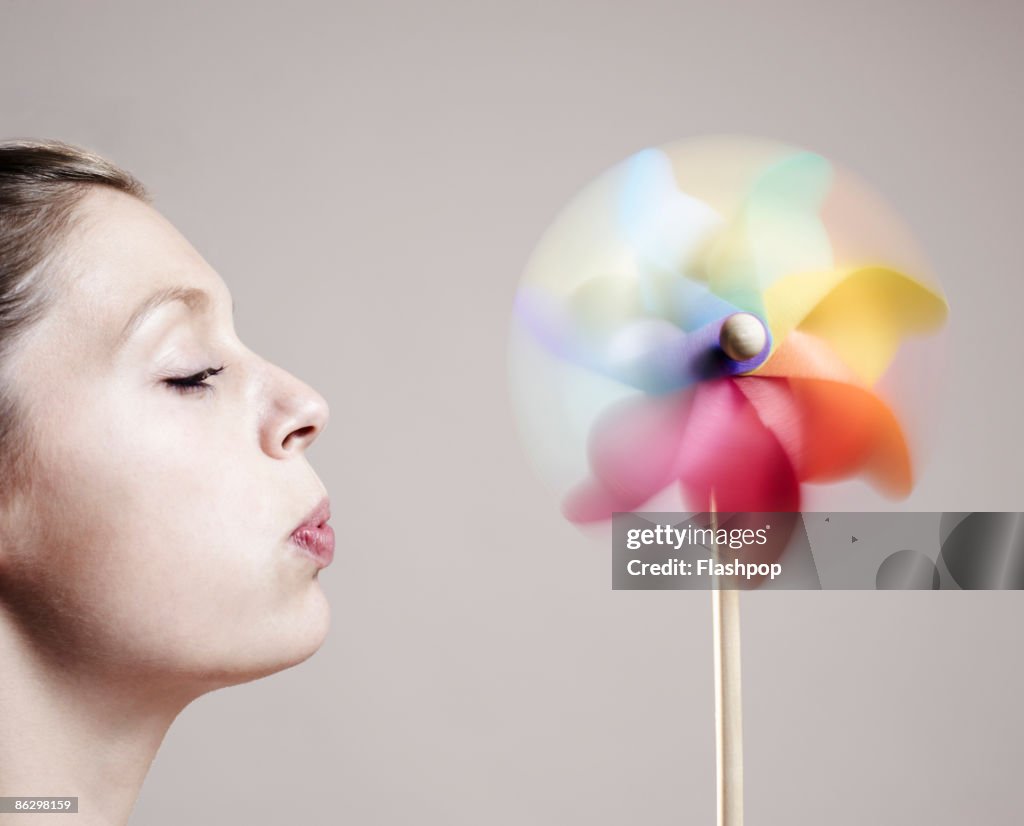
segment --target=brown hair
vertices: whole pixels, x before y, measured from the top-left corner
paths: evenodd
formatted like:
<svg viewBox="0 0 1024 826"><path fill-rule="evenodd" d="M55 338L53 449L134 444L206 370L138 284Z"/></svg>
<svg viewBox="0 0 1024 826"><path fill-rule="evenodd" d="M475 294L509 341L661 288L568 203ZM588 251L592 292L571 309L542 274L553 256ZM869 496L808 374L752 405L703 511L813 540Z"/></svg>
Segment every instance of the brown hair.
<svg viewBox="0 0 1024 826"><path fill-rule="evenodd" d="M46 274L74 223L76 207L91 186L106 186L148 202L146 190L132 175L92 152L54 140L0 140L0 364L17 336L42 315L47 305ZM21 465L23 443L16 401L10 395L0 372L0 494L15 480Z"/></svg>

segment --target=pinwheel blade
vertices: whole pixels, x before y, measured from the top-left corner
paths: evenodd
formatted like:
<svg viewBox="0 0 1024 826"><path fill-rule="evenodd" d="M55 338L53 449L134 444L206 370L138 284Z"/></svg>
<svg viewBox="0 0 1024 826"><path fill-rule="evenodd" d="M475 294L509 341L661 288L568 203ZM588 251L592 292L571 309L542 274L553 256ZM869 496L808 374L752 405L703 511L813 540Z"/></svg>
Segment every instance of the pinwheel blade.
<svg viewBox="0 0 1024 826"><path fill-rule="evenodd" d="M588 447L591 476L568 493L563 502L563 513L571 522L584 523L609 519L614 512L634 510L677 479L680 472L682 437L686 426L691 400L690 393L685 392L657 398L639 395L624 400L608 409L591 430Z"/></svg>
<svg viewBox="0 0 1024 826"><path fill-rule="evenodd" d="M754 407L739 388L750 378L721 379L703 383L697 386L681 449L681 470L679 481L688 502L697 510L710 510L710 492L714 491L718 508L722 511L798 511L800 506L799 484L792 463L782 445L771 430L765 426Z"/></svg>
<svg viewBox="0 0 1024 826"><path fill-rule="evenodd" d="M748 312L765 316L763 290L788 273L826 268L832 266L832 248L819 216L820 208L832 177L831 166L826 160L813 153L797 153L773 164L758 177L737 212L707 251L706 266L709 288L717 295Z"/></svg>
<svg viewBox="0 0 1024 826"><path fill-rule="evenodd" d="M737 384L753 406L762 422L776 437L785 450L800 482L824 483L862 474L872 485L891 498L902 498L909 494L913 483L910 455L901 427L889 407L870 390L846 383L827 380L799 378L783 379L752 376Z"/></svg>
<svg viewBox="0 0 1024 826"><path fill-rule="evenodd" d="M672 285L676 280L690 277L692 264L696 253L722 222L717 212L704 202L681 191L676 182L672 163L663 151L651 148L637 153L624 162L624 179L618 199L618 220L622 234L633 251L636 259L641 300L647 313L675 321L671 313L681 306L690 306L673 295Z"/></svg>
<svg viewBox="0 0 1024 826"><path fill-rule="evenodd" d="M683 389L698 381L752 370L767 357L767 351L748 362L735 362L724 356L719 347L722 324L729 314L710 321L698 328L686 331L663 319L643 317L636 312L636 294L628 280L619 278L602 278L585 284L566 301L538 289L524 286L517 295L515 313L538 342L553 355L628 386L653 395L662 395Z"/></svg>
<svg viewBox="0 0 1024 826"><path fill-rule="evenodd" d="M889 268L874 266L826 272L792 274L779 281L766 291L766 308L768 323L776 342L783 342L792 330L798 330L812 334L828 343L841 360L868 386L872 386L886 371L902 339L909 335L930 332L941 326L947 315L947 305L942 296L914 278Z"/></svg>

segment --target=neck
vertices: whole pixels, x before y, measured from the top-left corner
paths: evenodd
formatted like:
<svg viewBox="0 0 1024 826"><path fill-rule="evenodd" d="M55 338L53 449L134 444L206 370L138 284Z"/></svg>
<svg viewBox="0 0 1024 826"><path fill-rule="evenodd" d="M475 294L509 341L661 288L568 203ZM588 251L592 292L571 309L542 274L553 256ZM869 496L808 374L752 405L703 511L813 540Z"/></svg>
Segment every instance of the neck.
<svg viewBox="0 0 1024 826"><path fill-rule="evenodd" d="M78 826L120 826L126 824L151 763L172 721L197 693L174 692L137 676L126 677L35 648L5 614L0 616L0 796L76 796L79 800Z"/></svg>

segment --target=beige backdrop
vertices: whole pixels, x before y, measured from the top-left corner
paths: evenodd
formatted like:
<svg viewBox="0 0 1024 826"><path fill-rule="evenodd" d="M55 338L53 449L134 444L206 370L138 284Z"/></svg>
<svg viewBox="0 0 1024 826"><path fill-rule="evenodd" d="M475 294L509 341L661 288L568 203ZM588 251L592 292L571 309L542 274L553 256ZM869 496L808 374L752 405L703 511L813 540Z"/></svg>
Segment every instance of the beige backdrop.
<svg viewBox="0 0 1024 826"><path fill-rule="evenodd" d="M516 442L506 391L505 340L515 282L534 243L557 209L592 176L638 148L693 134L733 131L794 141L836 158L874 182L907 217L936 264L953 308L947 387L936 452L907 509L1016 510L1024 508L1024 449L1017 435L1024 397L1018 372L999 365L1020 347L1022 82L1024 6L1016 2L701 2L385 3L5 2L0 5L0 135L58 137L96 148L133 170L232 287L242 338L319 388L332 404L334 419L311 456L333 494L340 552L323 579L334 609L332 634L316 657L294 670L197 700L174 725L145 786L132 822L156 826L188 823L493 825L712 824L714 815L711 632L708 594L610 592L609 553L564 524ZM1024 597L1019 593L828 593L753 593L743 596L747 809L750 824L1012 824L1020 820L1024 678L1020 650Z"/></svg>

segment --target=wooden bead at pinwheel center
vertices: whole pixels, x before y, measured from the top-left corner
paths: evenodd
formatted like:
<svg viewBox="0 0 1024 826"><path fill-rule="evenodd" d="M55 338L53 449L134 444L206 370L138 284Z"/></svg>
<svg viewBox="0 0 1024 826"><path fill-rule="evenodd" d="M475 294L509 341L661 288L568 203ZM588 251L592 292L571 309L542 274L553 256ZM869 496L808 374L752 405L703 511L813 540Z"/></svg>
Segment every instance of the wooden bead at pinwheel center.
<svg viewBox="0 0 1024 826"><path fill-rule="evenodd" d="M760 354L767 342L767 333L764 325L758 317L752 314L744 312L731 314L724 322L720 332L719 343L722 349L729 358L738 362L749 360Z"/></svg>

